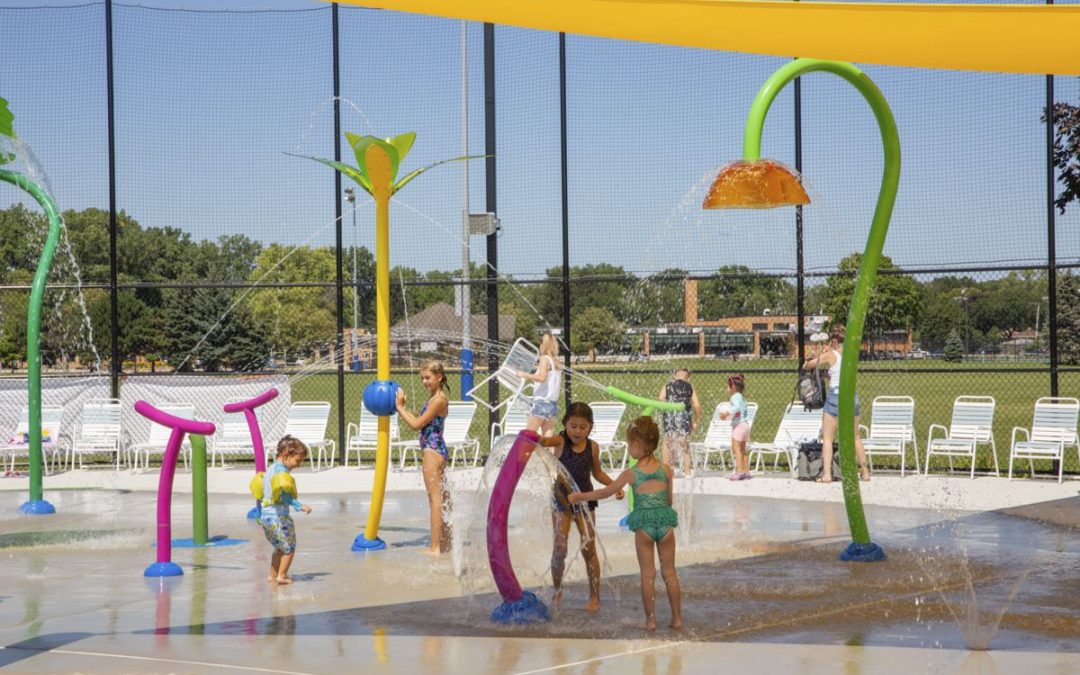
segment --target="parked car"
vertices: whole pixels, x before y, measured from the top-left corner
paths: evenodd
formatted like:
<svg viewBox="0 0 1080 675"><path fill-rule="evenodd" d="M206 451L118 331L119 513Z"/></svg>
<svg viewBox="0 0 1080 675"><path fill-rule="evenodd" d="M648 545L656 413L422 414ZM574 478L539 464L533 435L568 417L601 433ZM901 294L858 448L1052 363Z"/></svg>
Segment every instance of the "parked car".
<svg viewBox="0 0 1080 675"><path fill-rule="evenodd" d="M924 359L929 356L929 352L919 349L914 349L910 351L905 355L905 359Z"/></svg>

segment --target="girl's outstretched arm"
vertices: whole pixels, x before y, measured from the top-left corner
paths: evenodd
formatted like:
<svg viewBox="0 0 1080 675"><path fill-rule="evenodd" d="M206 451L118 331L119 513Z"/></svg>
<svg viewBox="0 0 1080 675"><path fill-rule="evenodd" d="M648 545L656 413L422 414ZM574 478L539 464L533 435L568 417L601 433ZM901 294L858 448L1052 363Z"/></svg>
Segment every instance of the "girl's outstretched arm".
<svg viewBox="0 0 1080 675"><path fill-rule="evenodd" d="M592 475L602 484L606 486L611 484L614 480L603 470L600 458L600 453L599 446L594 441L590 441L592 460ZM624 495L622 490L618 490L615 494L617 499L622 499Z"/></svg>
<svg viewBox="0 0 1080 675"><path fill-rule="evenodd" d="M549 367L548 359L542 356L540 359L537 370L533 373L529 373L524 371L517 371L518 376L525 379L536 382L543 382L546 378L548 373Z"/></svg>
<svg viewBox="0 0 1080 675"><path fill-rule="evenodd" d="M570 495L569 500L572 503L577 503L608 498L627 485L633 479L633 469L627 469L620 474L620 476L604 488L584 493L576 492Z"/></svg>
<svg viewBox="0 0 1080 675"><path fill-rule="evenodd" d="M396 409L401 419L412 429L418 431L431 422L437 416L446 416L448 412L447 398L441 396L433 397L434 401L421 416L416 416L409 412L405 406L405 392L399 388L396 403Z"/></svg>

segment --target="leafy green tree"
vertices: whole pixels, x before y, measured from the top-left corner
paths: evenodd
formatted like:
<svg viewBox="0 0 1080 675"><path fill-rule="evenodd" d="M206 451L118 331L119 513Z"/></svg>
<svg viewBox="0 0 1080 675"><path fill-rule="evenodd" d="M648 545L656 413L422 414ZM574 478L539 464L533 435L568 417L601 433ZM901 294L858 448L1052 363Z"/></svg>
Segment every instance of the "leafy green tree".
<svg viewBox="0 0 1080 675"><path fill-rule="evenodd" d="M954 330L949 334L944 347L944 360L950 362L958 362L962 360L964 353L964 345L957 331Z"/></svg>
<svg viewBox="0 0 1080 675"><path fill-rule="evenodd" d="M1057 339L1058 355L1060 364L1072 366L1080 365L1080 277L1071 273L1061 273L1058 278L1057 285L1058 312L1057 317Z"/></svg>
<svg viewBox="0 0 1080 675"><path fill-rule="evenodd" d="M918 284L911 276L899 274L881 274L889 271L898 270L887 255L880 258L879 271L871 296L864 331L872 346L875 339L887 331L912 328L916 325L920 316L922 299ZM854 253L841 260L837 269L848 274L829 276L826 281L825 302L827 312L833 319L843 321L847 318L855 284L855 273L859 267L861 254Z"/></svg>
<svg viewBox="0 0 1080 675"><path fill-rule="evenodd" d="M595 359L595 351L615 348L622 344L625 330L624 326L619 322L614 313L605 307L590 307L580 312L574 319L572 326L571 341L573 351L577 353L587 352Z"/></svg>
<svg viewBox="0 0 1080 675"><path fill-rule="evenodd" d="M1034 327L1036 306L1040 302L1046 287L1045 279L1029 273L1012 272L1002 278L986 282L974 287L968 310L973 328L986 335L995 330L1007 339L1011 339L1014 332Z"/></svg>
<svg viewBox="0 0 1080 675"><path fill-rule="evenodd" d="M164 352L171 366L182 371L192 371L198 366L207 371L234 370L244 371L260 369L267 359L269 348L260 326L253 319L249 306L242 302L233 307L235 293L227 289L203 288L170 289L166 295L165 310L167 337L164 343Z"/></svg>
<svg viewBox="0 0 1080 675"><path fill-rule="evenodd" d="M499 307L500 316L513 316L515 319L515 330L513 339L523 338L538 345L540 337L535 315L532 311L516 303L507 301L501 301Z"/></svg>
<svg viewBox="0 0 1080 675"><path fill-rule="evenodd" d="M635 326L655 326L681 322L685 319L684 308L684 285L689 273L677 268L672 268L644 278L631 285L624 296L622 320L626 323Z"/></svg>
<svg viewBox="0 0 1080 675"><path fill-rule="evenodd" d="M571 266L569 274L571 281L571 325L576 325L578 314L591 307L603 307L608 309L619 319L627 318L627 295L632 284L624 267L603 263L593 265ZM550 325L561 325L563 321L562 299L562 285L558 283L537 284L534 288L534 304L542 319ZM557 281L562 279L562 266L547 269L546 276Z"/></svg>
<svg viewBox="0 0 1080 675"><path fill-rule="evenodd" d="M255 325L277 355L306 355L316 346L335 344L337 329L335 288L331 285L335 278L335 255L329 248L313 248L302 246L295 249L278 244L270 244L259 255L250 279L262 279L262 283L269 286L280 283L327 283L322 287L259 288L248 295Z"/></svg>
<svg viewBox="0 0 1080 675"><path fill-rule="evenodd" d="M715 320L723 317L759 315L767 308L774 314L796 314L796 291L793 285L782 278L757 276L755 271L743 265L722 266L717 272L718 277L698 282L699 317L706 320Z"/></svg>
<svg viewBox="0 0 1080 675"><path fill-rule="evenodd" d="M1058 180L1062 187L1055 201L1055 205L1062 214L1070 202L1080 201L1080 106L1058 101L1053 105L1054 123L1054 140L1052 152L1052 161L1058 172ZM1042 116L1042 123L1048 122L1045 109Z"/></svg>

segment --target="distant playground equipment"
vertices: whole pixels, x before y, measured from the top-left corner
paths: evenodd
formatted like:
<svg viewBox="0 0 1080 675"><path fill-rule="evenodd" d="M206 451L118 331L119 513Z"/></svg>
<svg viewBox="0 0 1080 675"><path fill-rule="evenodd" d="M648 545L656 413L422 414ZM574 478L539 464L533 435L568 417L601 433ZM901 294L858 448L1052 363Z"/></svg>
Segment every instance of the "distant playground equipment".
<svg viewBox="0 0 1080 675"><path fill-rule="evenodd" d="M866 75L849 63L804 58L795 60L781 67L770 76L753 101L744 132L743 158L722 168L706 196L703 205L705 209L738 208L770 208L811 203L798 177L778 161L760 159L761 136L766 115L774 99L785 85L801 75L821 71L837 75L854 86L870 105L878 122L884 148L884 169L882 182L865 249L863 253L847 323L841 366L838 429L844 498L853 541L841 554L841 560L878 561L886 559L884 551L870 540L861 498L855 452L854 401L859 354L868 306L898 187L900 171L900 144L895 120L882 93Z"/></svg>
<svg viewBox="0 0 1080 675"><path fill-rule="evenodd" d="M47 279L61 234L62 220L57 206L49 193L22 173L0 168L0 180L10 183L31 195L43 209L48 220L48 232L43 250L39 258L32 284L27 313L26 357L28 372L28 435L29 499L19 507L18 512L29 515L46 515L55 513L55 507L44 499L42 481L43 469L40 335L41 331L41 315ZM14 115L9 111L6 99L0 98L0 138L6 138L5 145L0 146L0 166L13 161L16 157L14 153L8 151L8 143L14 144L16 138L13 129Z"/></svg>
<svg viewBox="0 0 1080 675"><path fill-rule="evenodd" d="M251 441L253 450L256 476L266 471L266 453L264 449L263 440L255 409L275 399L279 394L278 389L272 388L262 394L253 398L244 401L227 403L223 408L225 413L243 413L245 417L251 437ZM247 514L247 518L252 519L258 518L261 511L261 502L256 499L256 504Z"/></svg>
<svg viewBox="0 0 1080 675"><path fill-rule="evenodd" d="M205 547L238 544L244 541L222 537L209 538L208 531L206 468L206 436L214 434L216 428L214 423L187 419L169 414L140 399L134 405L134 410L152 422L170 428L171 432L162 461L158 490L157 511L156 561L145 569L144 577L166 577L181 576L183 572L179 565L171 561L171 547ZM189 539L171 540L171 509L172 491L177 461L185 434L189 434L192 451L191 469L193 493L193 537Z"/></svg>
<svg viewBox="0 0 1080 675"><path fill-rule="evenodd" d="M440 161L413 171L398 179L397 175L400 162L405 158L414 143L417 134L410 132L383 140L373 136L359 136L346 132L346 137L357 160L356 167L333 160L306 157L335 169L355 182L376 201L376 379L364 390L363 401L368 410L379 417L378 424L374 481L369 516L364 532L356 537L352 546L352 551L370 551L386 549L386 544L378 536L389 462L390 430L390 417L395 410L398 385L390 380L389 204L392 196L419 175L440 164L479 158L466 156Z"/></svg>

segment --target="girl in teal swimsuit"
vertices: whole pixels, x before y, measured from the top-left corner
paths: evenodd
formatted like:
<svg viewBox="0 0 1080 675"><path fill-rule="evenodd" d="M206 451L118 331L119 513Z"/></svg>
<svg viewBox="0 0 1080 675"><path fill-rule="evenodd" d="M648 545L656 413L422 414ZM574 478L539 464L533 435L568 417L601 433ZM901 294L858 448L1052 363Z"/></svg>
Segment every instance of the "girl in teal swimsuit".
<svg viewBox="0 0 1080 675"><path fill-rule="evenodd" d="M610 497L629 484L633 487L635 500L628 522L630 529L635 532L635 545L640 569L642 599L646 616L646 630L655 630L655 548L659 555L661 575L665 583L672 614L670 628L682 629L681 604L681 593L675 565L676 541L673 530L678 524L678 517L672 506L672 469L653 457L660 438L659 429L651 417L638 417L627 430L627 444L629 453L638 462L603 489L588 492L571 494L569 499L573 504Z"/></svg>

